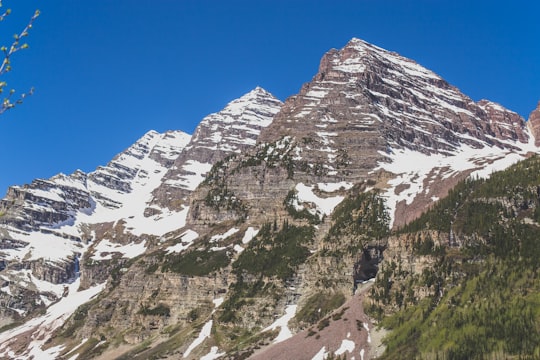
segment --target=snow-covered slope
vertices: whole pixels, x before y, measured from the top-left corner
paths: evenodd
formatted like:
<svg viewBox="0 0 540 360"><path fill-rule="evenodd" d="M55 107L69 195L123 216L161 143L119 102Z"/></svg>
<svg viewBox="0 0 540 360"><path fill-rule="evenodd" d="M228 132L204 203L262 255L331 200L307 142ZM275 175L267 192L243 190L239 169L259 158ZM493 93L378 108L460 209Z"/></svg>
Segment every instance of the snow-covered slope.
<svg viewBox="0 0 540 360"><path fill-rule="evenodd" d="M24 315L39 306L45 306L62 296L63 285L76 279L78 275L79 259L89 248L106 253L118 253L126 257L133 257L145 251L144 240L121 248L111 243L119 240L98 237L93 229L94 224L122 222L127 232L137 237L143 233L158 236L182 226L187 211L171 211L165 208L155 209L149 215L146 204L152 200L151 192L159 185L167 170L166 165L178 156L191 137L180 131L169 132L162 134L151 131L105 166L89 174L78 171L69 176L61 174L47 180L35 180L30 185L10 187L6 198L0 202L0 227L1 241L0 260L3 285L0 289L0 300L9 305L0 310L4 322L9 322L9 318Z"/></svg>
<svg viewBox="0 0 540 360"><path fill-rule="evenodd" d="M170 204L177 207L182 204L190 193L202 182L214 163L223 159L228 155L239 154L248 149L254 147L261 131L271 124L274 117L280 110L282 103L271 94L260 87L256 87L255 89L226 105L224 109L216 113L209 115L203 119L196 129L189 144L167 173L161 186L154 192L155 198L154 204ZM171 204L170 198L176 199L175 203Z"/></svg>
<svg viewBox="0 0 540 360"><path fill-rule="evenodd" d="M181 131L169 131L162 134L150 131L107 164L87 174L79 170L70 175L60 174L48 180L36 180L27 185L10 187L6 197L0 201L0 275L2 282L0 289L0 301L6 305L0 311L0 325L7 324L40 308L46 308L49 304L62 296L65 285L75 281L79 275L79 260L84 258L94 264L103 263L103 270L109 271L113 259L130 259L142 254L154 243L166 234L184 227L189 204L183 201L202 181L214 162L231 153L237 153L254 145L261 128L268 125L282 103L260 87L229 104L223 111L207 116L196 130L195 139ZM86 270L82 279L84 286L95 286L97 281L108 276L107 272L97 277ZM160 187L181 189L183 197L176 197L168 193L156 199Z"/></svg>

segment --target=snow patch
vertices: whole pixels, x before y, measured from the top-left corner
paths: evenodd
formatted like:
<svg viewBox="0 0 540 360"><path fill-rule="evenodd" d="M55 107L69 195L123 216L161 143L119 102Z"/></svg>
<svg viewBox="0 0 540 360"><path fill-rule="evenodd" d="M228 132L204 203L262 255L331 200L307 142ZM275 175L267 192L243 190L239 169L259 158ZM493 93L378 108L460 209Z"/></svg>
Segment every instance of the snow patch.
<svg viewBox="0 0 540 360"><path fill-rule="evenodd" d="M210 352L199 359L202 360L213 360L217 359L222 356L226 354L225 352L219 353L218 352L218 347L216 346L212 346Z"/></svg>
<svg viewBox="0 0 540 360"><path fill-rule="evenodd" d="M313 360L325 360L328 354L330 354L326 351L326 347L324 345L319 351L312 359Z"/></svg>
<svg viewBox="0 0 540 360"><path fill-rule="evenodd" d="M371 343L371 339L369 326L368 326L364 321L363 326L366 329L367 333L367 342L370 343Z"/></svg>
<svg viewBox="0 0 540 360"><path fill-rule="evenodd" d="M345 353L346 352L352 353L356 345L355 345L354 341L343 339L341 344L339 348L333 353L336 355L341 355Z"/></svg>
<svg viewBox="0 0 540 360"><path fill-rule="evenodd" d="M213 320L209 320L203 327L200 332L197 338L191 343L186 351L183 356L183 358L184 358L188 357L191 352L198 346L207 338L210 336L213 323Z"/></svg>
<svg viewBox="0 0 540 360"><path fill-rule="evenodd" d="M167 248L166 249L166 250L168 254L173 253L177 253L181 252L186 249L191 245L192 245L193 241L197 239L199 235L198 233L190 229L186 231L181 235L180 236L180 242L174 245Z"/></svg>
<svg viewBox="0 0 540 360"><path fill-rule="evenodd" d="M103 239L95 246L94 251L94 255L90 258L97 261L106 260L111 260L113 253L121 253L123 258L128 258L130 259L138 256L142 254L146 251L146 239L139 243L131 243L124 245L119 244L110 242L108 239Z"/></svg>
<svg viewBox="0 0 540 360"><path fill-rule="evenodd" d="M486 178L496 171L502 170L523 159L526 154L531 151L538 152L531 144L524 144L516 142L508 142L522 149L517 152L493 146L485 146L479 149L463 144L451 155L437 154L427 154L407 149L392 150L388 152L379 152L388 158L389 162L380 162L375 170L383 169L397 175L388 182L389 187L382 194L386 199L386 204L389 210L390 220L390 226L393 225L397 204L403 201L408 205L412 203L418 194L428 194L428 188L423 185L433 171L442 174L444 178L450 177L456 172L471 171L471 177L479 177ZM407 185L406 189L397 193L396 188L401 185ZM447 172L442 173L443 169Z"/></svg>
<svg viewBox="0 0 540 360"><path fill-rule="evenodd" d="M341 181L343 182L333 183L318 183L317 185L320 191L327 192L334 192L343 188L344 190L348 190L352 188L354 184L349 182Z"/></svg>
<svg viewBox="0 0 540 360"><path fill-rule="evenodd" d="M252 227L248 227L246 230L246 231L242 240L243 245L244 244L247 244L258 234L259 230Z"/></svg>
<svg viewBox="0 0 540 360"><path fill-rule="evenodd" d="M298 183L295 188L298 193L297 196L299 202L306 202L315 204L316 207L319 212L326 215L330 215L333 211L336 206L343 201L344 197L342 196L337 196L325 198L320 198L313 192L314 186L307 186L302 183Z"/></svg>
<svg viewBox="0 0 540 360"><path fill-rule="evenodd" d="M288 327L288 322L296 315L297 305L288 305L285 309L285 314L281 317L275 320L273 324L272 324L262 331L269 331L274 330L280 326L280 331L278 335L274 340L274 343L278 343L288 339L292 337L292 333Z"/></svg>
<svg viewBox="0 0 540 360"><path fill-rule="evenodd" d="M235 228L231 228L226 232L222 234L215 235L211 237L210 242L215 242L226 239L227 238L233 235L239 231L241 229Z"/></svg>
<svg viewBox="0 0 540 360"><path fill-rule="evenodd" d="M46 343L52 333L65 322L70 315L81 305L89 301L101 292L105 287L105 283L90 288L82 291L77 291L80 286L80 278L69 285L67 295L48 308L46 314L30 320L24 324L13 329L0 333L0 357L8 358L11 351L10 345L17 340L17 336L30 331L32 340L29 344L24 354L28 358L33 357L41 360L52 359L56 359L64 347L60 346L44 350L42 348Z"/></svg>

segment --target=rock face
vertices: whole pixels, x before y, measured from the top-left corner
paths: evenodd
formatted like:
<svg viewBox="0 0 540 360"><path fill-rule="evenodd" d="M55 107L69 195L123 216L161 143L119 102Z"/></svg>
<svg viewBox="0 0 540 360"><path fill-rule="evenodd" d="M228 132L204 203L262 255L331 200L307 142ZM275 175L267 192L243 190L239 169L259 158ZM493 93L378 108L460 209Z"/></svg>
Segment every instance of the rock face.
<svg viewBox="0 0 540 360"><path fill-rule="evenodd" d="M536 146L540 146L540 101L536 109L529 115L528 126L532 133L534 137Z"/></svg>
<svg viewBox="0 0 540 360"><path fill-rule="evenodd" d="M230 155L239 154L255 145L261 131L271 123L274 116L281 108L282 103L271 94L262 88L258 87L230 103L220 112L209 115L203 119L196 129L189 143L166 174L162 183L154 192L154 203L169 207L176 207L185 202L188 196L204 179L213 164Z"/></svg>
<svg viewBox="0 0 540 360"><path fill-rule="evenodd" d="M406 148L424 153L450 153L458 150L461 144L467 144L475 148L491 145L508 147L504 139L526 143L528 138L524 120L516 114L488 101L476 103L438 76L409 59L354 38L342 50L331 50L322 58L318 73L310 83L304 85L299 94L288 99L274 122L261 136L261 141L272 141L284 134L300 137L310 136L323 146L315 149L317 155L329 151L324 145L334 148L344 147L364 153L376 153L387 148ZM351 136L360 134L370 140L368 144L352 142Z"/></svg>
<svg viewBox="0 0 540 360"><path fill-rule="evenodd" d="M437 75L409 59L354 38L344 48L324 54L317 75L283 103L259 87L227 105L222 111L203 118L192 137L177 130L161 134L151 131L105 166L89 174L78 172L10 189L6 198L0 201L0 274L5 282L0 289L0 299L11 304L2 310L2 324L8 324L59 299L102 291L99 297L79 308L48 344L34 347L57 349L55 356L88 358L113 356L118 347L132 357L197 358L209 353L226 352L232 356L247 356L256 348L270 343L277 334L277 328L298 330L316 327L350 296L351 290L375 275L386 250L391 259L398 256L407 239L389 236L391 227L398 228L420 215L459 181L473 174L485 176L539 150L530 140L540 131L540 110L533 112L528 124L519 115L485 99L476 103ZM18 328L0 335L0 356L7 355L23 331L46 331L39 326L33 330ZM65 290L69 284L80 284L85 291ZM43 256L43 248L56 248L54 255ZM90 344L73 351L86 338ZM70 313L64 313L56 323L61 324ZM413 268L432 264L406 263ZM204 345L196 346L198 335ZM280 325L270 325L277 318Z"/></svg>
<svg viewBox="0 0 540 360"><path fill-rule="evenodd" d="M161 134L152 130L107 164L88 174L78 171L70 175L58 175L48 180L36 180L27 186L10 188L6 197L0 201L0 231L1 237L0 266L5 283L0 294L0 300L11 305L2 308L0 323L7 324L45 306L44 297L53 302L64 293L64 284L72 282L80 274L82 287L87 288L106 281L112 271L117 271L130 259L153 247L156 237L183 227L187 211L186 197L202 180L214 162L232 153L239 153L254 145L261 128L267 126L282 104L269 93L260 87L232 102L221 112L207 116L197 129L193 142L191 136L180 131L171 131ZM168 193L160 200L159 194L179 186L182 195L177 198ZM18 280L28 275L27 284Z"/></svg>

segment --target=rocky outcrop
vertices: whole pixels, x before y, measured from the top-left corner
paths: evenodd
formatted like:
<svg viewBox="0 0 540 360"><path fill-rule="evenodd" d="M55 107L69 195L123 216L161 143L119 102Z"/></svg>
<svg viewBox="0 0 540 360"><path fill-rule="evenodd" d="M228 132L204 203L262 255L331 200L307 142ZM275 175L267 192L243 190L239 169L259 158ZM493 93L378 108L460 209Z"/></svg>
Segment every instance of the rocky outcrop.
<svg viewBox="0 0 540 360"><path fill-rule="evenodd" d="M540 101L537 107L534 111L533 110L529 116L528 122L528 126L532 133L534 137L536 146L540 146Z"/></svg>
<svg viewBox="0 0 540 360"><path fill-rule="evenodd" d="M167 172L161 185L155 190L153 203L171 208L179 208L187 203L186 199L189 195L204 179L208 172L215 163L231 155L238 155L255 146L256 142L261 131L271 123L275 114L280 110L282 103L271 94L262 88L258 87L228 104L222 111L206 116L197 127L189 143Z"/></svg>

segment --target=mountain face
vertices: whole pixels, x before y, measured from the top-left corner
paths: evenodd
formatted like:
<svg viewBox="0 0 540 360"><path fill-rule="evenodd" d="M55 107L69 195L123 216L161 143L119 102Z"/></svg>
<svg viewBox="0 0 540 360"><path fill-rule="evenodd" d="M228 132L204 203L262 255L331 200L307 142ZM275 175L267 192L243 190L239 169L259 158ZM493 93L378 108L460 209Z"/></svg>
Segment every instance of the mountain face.
<svg viewBox="0 0 540 360"><path fill-rule="evenodd" d="M238 99L231 102L222 111L210 115L204 118L196 129L189 143L168 171L163 182L154 192L155 198L153 203L176 207L202 182L214 163L230 155L239 154L255 145L260 132L271 123L274 116L281 107L282 103L262 88L258 87ZM172 203L170 198L175 198L178 203Z"/></svg>
<svg viewBox="0 0 540 360"><path fill-rule="evenodd" d="M535 144L536 146L540 146L540 101L536 109L530 114L528 122L528 125L535 139Z"/></svg>
<svg viewBox="0 0 540 360"><path fill-rule="evenodd" d="M409 300L399 302L400 287L385 287L390 278L405 287L426 269L437 272L435 258L411 252L413 235L424 242L432 229L429 221L418 235L395 233L449 194L462 179L488 175L538 152L540 111L534 110L528 122L515 113L487 100L475 102L438 76L409 59L354 38L344 48L326 53L314 78L283 103L259 87L203 119L192 136L176 130L161 134L151 131L103 167L87 174L81 171L9 189L6 197L0 201L0 277L1 325L7 329L0 333L0 355L7 358L170 358L288 358L309 359L343 354L347 359L374 356L379 349L370 340L377 337L373 322L398 310ZM411 305L435 294L430 287L417 283L408 294ZM445 218L444 229L438 229L435 245L444 247L442 237L454 238L454 218ZM401 255L409 255L407 275L395 270ZM369 316L363 310L364 300L371 305ZM448 246L463 247L463 243L450 241ZM534 212L535 202L526 202Z"/></svg>
<svg viewBox="0 0 540 360"><path fill-rule="evenodd" d="M0 203L2 243L1 259L2 267L3 291L0 296L7 305L1 311L3 325L49 304L62 296L65 284L76 279L80 268L78 259L102 240L111 244L102 248L104 253L115 253L115 245L109 241L122 243L122 239L112 239L109 234L97 234L98 227L102 230L119 221L131 234L130 239L124 239L125 245L129 243L139 243L138 253L144 252L146 241L138 236L143 233L152 234L145 225L151 224L159 235L171 229L168 223L182 221L182 214L166 210L160 218L144 216L145 202L150 200L150 192L160 183L172 159L176 158L190 138L187 134L177 131L160 134L152 130L125 151L117 156L108 164L88 174L78 171L68 176L61 174L48 180L36 180L28 185L11 187L6 196Z"/></svg>

